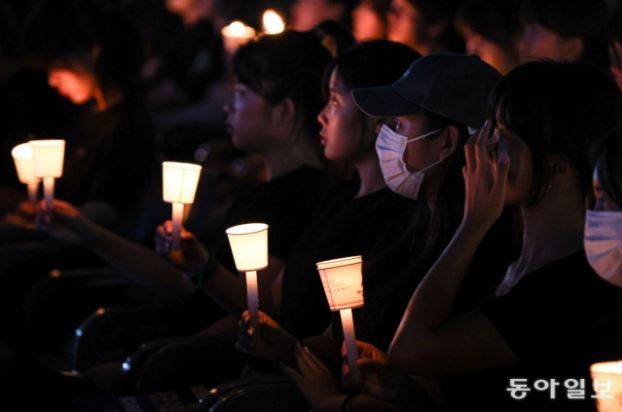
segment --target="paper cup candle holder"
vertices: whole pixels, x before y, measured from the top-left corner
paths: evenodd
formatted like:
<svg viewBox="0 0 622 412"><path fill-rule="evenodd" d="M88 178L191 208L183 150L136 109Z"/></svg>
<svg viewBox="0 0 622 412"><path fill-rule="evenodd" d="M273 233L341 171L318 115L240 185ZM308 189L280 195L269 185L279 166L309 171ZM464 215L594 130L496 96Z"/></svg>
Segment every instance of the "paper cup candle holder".
<svg viewBox="0 0 622 412"><path fill-rule="evenodd" d="M319 273L329 306L332 312L339 311L341 319L348 356L348 363L352 372L356 373L356 362L358 355L356 347L356 340L352 313L352 309L364 306L364 300L362 280L362 256L354 256L337 259L324 261L316 263L317 269Z"/></svg>
<svg viewBox="0 0 622 412"><path fill-rule="evenodd" d="M180 236L184 213L184 205L193 203L201 172L201 166L189 163L171 162L162 162L163 190L163 200L172 204L172 221L173 225L172 242L172 249L177 250L180 246Z"/></svg>
<svg viewBox="0 0 622 412"><path fill-rule="evenodd" d="M246 274L247 299L248 307L252 322L257 322L258 318L258 298L257 271L268 267L268 225L261 223L249 223L228 228L226 232L231 248L237 270Z"/></svg>
<svg viewBox="0 0 622 412"><path fill-rule="evenodd" d="M591 365L590 370L593 383L594 396L597 398L597 408L598 412L617 412L622 410L622 361L614 361L610 362L602 362Z"/></svg>

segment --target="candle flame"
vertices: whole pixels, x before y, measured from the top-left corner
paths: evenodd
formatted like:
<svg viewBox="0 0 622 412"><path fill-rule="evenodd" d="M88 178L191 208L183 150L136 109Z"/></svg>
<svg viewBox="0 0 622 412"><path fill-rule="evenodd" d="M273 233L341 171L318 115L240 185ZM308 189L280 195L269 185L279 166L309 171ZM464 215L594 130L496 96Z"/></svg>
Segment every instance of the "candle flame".
<svg viewBox="0 0 622 412"><path fill-rule="evenodd" d="M262 17L264 32L267 34L277 34L283 32L285 28L285 23L282 17L276 12L273 10L269 9L264 12Z"/></svg>
<svg viewBox="0 0 622 412"><path fill-rule="evenodd" d="M252 38L255 34L255 30L251 27L246 25L240 21L234 21L227 26L223 28L222 33L225 37L246 38Z"/></svg>

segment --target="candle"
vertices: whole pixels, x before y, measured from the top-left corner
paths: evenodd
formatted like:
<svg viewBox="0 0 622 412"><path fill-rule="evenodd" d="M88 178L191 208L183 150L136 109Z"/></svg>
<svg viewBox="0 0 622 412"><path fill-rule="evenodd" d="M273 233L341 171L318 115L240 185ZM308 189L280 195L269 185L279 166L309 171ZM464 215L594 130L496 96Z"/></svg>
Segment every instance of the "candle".
<svg viewBox="0 0 622 412"><path fill-rule="evenodd" d="M178 250L180 247L180 241L184 212L184 204L193 204L201 172L201 166L195 164L175 162L162 162L163 172L163 200L172 204L172 221L173 225L172 240L172 250Z"/></svg>
<svg viewBox="0 0 622 412"><path fill-rule="evenodd" d="M616 361L614 362L605 362L593 364L590 369L593 382L593 389L597 398L597 410L600 412L616 412L621 410L622 400L622 361Z"/></svg>
<svg viewBox="0 0 622 412"><path fill-rule="evenodd" d="M235 21L224 27L221 31L223 38L224 47L228 54L233 55L239 47L245 44L256 36L256 31L251 27L246 25L240 21Z"/></svg>
<svg viewBox="0 0 622 412"><path fill-rule="evenodd" d="M268 267L268 225L261 223L251 223L235 226L227 229L226 231L233 255L235 264L238 271L246 273L247 304L249 312L251 316L251 322L255 324L258 320L258 288L256 271Z"/></svg>
<svg viewBox="0 0 622 412"><path fill-rule="evenodd" d="M352 308L363 307L364 301L362 279L362 256L353 256L344 258L336 259L320 262L316 264L328 302L331 311L339 311L341 318L344 337L348 354L348 363L353 375L356 379L357 372L356 363L358 356L356 345L355 331L352 314Z"/></svg>
<svg viewBox="0 0 622 412"><path fill-rule="evenodd" d="M34 175L38 178L43 179L44 194L45 206L46 210L50 210L52 205L54 194L55 179L61 177L63 169L65 146L65 140L34 140L30 142L32 150L33 167Z"/></svg>
<svg viewBox="0 0 622 412"><path fill-rule="evenodd" d="M33 204L37 202L37 195L39 183L39 179L35 176L34 171L32 155L32 148L30 143L23 143L14 147L11 152L15 165L19 181L27 185L28 195L28 199Z"/></svg>
<svg viewBox="0 0 622 412"><path fill-rule="evenodd" d="M262 17L263 29L264 33L269 35L276 34L283 32L285 28L285 23L282 17L276 12L273 10L269 9L264 12Z"/></svg>

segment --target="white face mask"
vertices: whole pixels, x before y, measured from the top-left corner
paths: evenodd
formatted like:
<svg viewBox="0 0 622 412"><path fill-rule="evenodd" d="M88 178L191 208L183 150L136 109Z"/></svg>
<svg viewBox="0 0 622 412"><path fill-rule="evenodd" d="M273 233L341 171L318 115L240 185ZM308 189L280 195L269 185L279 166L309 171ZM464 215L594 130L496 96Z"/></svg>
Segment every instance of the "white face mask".
<svg viewBox="0 0 622 412"><path fill-rule="evenodd" d="M598 211L588 210L586 214L586 219L584 235L584 244L585 250L589 263L601 278L615 285L622 287L622 212L606 211Z"/></svg>
<svg viewBox="0 0 622 412"><path fill-rule="evenodd" d="M410 172L407 167L403 159L406 146L408 143L423 139L437 133L443 129L437 129L419 136L413 138L409 138L394 131L386 125L383 125L378 135L376 142L376 149L379 159L381 168L385 182L392 191L405 197L412 199L417 199L426 171L444 160L443 158L436 162L416 172Z"/></svg>

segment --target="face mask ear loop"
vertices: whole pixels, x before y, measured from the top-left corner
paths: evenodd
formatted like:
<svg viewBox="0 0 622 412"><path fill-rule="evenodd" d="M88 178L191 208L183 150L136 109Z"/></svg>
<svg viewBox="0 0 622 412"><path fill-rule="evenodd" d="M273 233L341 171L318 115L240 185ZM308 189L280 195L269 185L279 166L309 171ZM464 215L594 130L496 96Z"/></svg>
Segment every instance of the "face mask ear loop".
<svg viewBox="0 0 622 412"><path fill-rule="evenodd" d="M420 140L435 134L444 130L443 128L438 128L440 129L437 129L419 136L412 138L406 140L406 143L409 143Z"/></svg>

